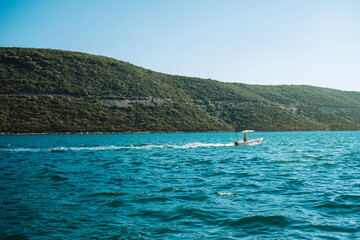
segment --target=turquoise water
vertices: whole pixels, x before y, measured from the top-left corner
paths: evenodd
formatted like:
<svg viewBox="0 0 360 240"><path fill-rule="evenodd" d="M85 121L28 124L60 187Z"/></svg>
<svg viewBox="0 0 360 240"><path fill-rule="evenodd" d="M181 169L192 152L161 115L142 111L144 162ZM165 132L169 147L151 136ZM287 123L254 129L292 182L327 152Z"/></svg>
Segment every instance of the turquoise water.
<svg viewBox="0 0 360 240"><path fill-rule="evenodd" d="M262 144L257 146L232 146L239 137L237 133L126 134L0 136L0 239L240 239L355 239L360 237L360 132L294 132L290 133L253 133L250 138L264 137Z"/></svg>

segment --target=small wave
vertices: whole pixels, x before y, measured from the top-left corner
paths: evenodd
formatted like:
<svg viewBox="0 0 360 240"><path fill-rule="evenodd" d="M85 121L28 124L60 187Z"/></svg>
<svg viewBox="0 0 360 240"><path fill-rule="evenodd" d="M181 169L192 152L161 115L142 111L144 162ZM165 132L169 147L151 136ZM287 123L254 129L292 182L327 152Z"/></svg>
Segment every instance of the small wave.
<svg viewBox="0 0 360 240"><path fill-rule="evenodd" d="M349 227L334 225L311 225L310 227L314 229L321 230L319 231L326 232L336 232L353 233L358 233L359 231L360 230L356 227Z"/></svg>
<svg viewBox="0 0 360 240"><path fill-rule="evenodd" d="M316 208L320 208L336 210L343 209L343 210L348 209L352 209L355 207L351 204L341 203L339 203L333 200L331 200L327 202L316 206Z"/></svg>
<svg viewBox="0 0 360 240"><path fill-rule="evenodd" d="M219 191L216 193L220 196L227 196L240 195L237 193L227 192L223 192Z"/></svg>
<svg viewBox="0 0 360 240"><path fill-rule="evenodd" d="M346 195L340 195L338 198L339 200L344 201L349 201L353 202L360 203L360 195L350 195L344 194Z"/></svg>
<svg viewBox="0 0 360 240"><path fill-rule="evenodd" d="M341 211L354 212L358 212L360 208L360 196L358 195L348 195L344 194L346 195L341 195L320 204L314 207L319 208L326 209L330 211Z"/></svg>
<svg viewBox="0 0 360 240"><path fill-rule="evenodd" d="M69 179L67 177L63 177L58 175L52 175L50 176L49 176L52 180L57 181L65 181Z"/></svg>
<svg viewBox="0 0 360 240"><path fill-rule="evenodd" d="M107 205L113 208L123 207L124 206L124 202L119 200L115 200L113 201L112 201L106 204Z"/></svg>
<svg viewBox="0 0 360 240"><path fill-rule="evenodd" d="M155 196L151 195L149 196L143 195L145 196L138 196L136 199L132 200L132 203L141 204L145 204L150 203L152 204L156 202L160 203L164 203L170 201L172 201L171 198L169 198L165 196Z"/></svg>
<svg viewBox="0 0 360 240"><path fill-rule="evenodd" d="M80 206L78 203L70 201L62 201L60 202L62 205L69 206Z"/></svg>
<svg viewBox="0 0 360 240"><path fill-rule="evenodd" d="M174 209L170 212L171 220L178 219L178 220L182 219L186 219L186 222L190 222L188 220L190 219L213 224L217 224L219 219L219 218L223 218L224 216L218 212L213 211L209 211L209 209L205 209L196 207L188 206L182 206L175 209Z"/></svg>
<svg viewBox="0 0 360 240"><path fill-rule="evenodd" d="M162 148L185 149L197 148L218 147L224 147L233 146L233 143L229 143L225 144L221 143L201 143L197 142L195 143L188 143L181 145L166 145L168 144L163 145L143 144L139 145L121 146L116 146L112 145L108 146L81 147L63 147L41 148L12 148L0 149L0 151L11 152L49 152L60 153L70 151L108 151L112 150L131 149L140 149L144 150L148 149L149 150L157 148Z"/></svg>
<svg viewBox="0 0 360 240"><path fill-rule="evenodd" d="M87 196L90 197L113 197L122 196L126 195L126 193L120 192L97 192L99 193L94 193Z"/></svg>
<svg viewBox="0 0 360 240"><path fill-rule="evenodd" d="M221 226L227 226L227 225L235 227L250 227L255 228L267 226L278 227L285 227L293 223L294 222L293 220L283 216L252 216L248 217L244 217L240 219L233 221L235 220L228 220L221 223Z"/></svg>
<svg viewBox="0 0 360 240"><path fill-rule="evenodd" d="M326 162L322 163L317 163L311 166L314 167L326 167L324 168L336 167L337 165L336 163L330 162Z"/></svg>

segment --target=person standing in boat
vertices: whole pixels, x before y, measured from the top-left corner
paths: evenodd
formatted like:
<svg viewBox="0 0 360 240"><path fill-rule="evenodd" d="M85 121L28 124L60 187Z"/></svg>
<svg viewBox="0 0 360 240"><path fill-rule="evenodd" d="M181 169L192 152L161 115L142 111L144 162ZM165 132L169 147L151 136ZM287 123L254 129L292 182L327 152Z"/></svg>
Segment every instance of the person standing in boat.
<svg viewBox="0 0 360 240"><path fill-rule="evenodd" d="M244 142L247 142L247 136L245 132L244 135Z"/></svg>

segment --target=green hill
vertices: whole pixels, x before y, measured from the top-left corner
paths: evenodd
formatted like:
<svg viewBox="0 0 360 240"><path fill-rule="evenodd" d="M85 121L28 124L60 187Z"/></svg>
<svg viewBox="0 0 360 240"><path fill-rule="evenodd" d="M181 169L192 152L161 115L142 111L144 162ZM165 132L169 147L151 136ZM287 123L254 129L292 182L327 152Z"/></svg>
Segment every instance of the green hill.
<svg viewBox="0 0 360 240"><path fill-rule="evenodd" d="M0 132L6 133L53 132L128 132L149 131L154 132L165 131L239 131L243 129L254 129L258 131L294 131L317 130L360 130L360 93L308 86L295 86L291 85L271 86L252 85L236 83L225 83L212 80L172 75L156 72L114 59L75 52L45 49L0 48Z"/></svg>

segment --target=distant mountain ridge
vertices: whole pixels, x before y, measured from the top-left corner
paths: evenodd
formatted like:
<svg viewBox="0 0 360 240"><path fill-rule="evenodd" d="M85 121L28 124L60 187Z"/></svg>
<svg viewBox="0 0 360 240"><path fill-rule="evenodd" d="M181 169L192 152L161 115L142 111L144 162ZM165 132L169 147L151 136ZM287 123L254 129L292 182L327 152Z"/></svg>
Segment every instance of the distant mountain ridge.
<svg viewBox="0 0 360 240"><path fill-rule="evenodd" d="M75 132L132 132L221 131L238 131L244 129L254 129L258 131L299 131L322 130L360 130L360 93L301 85L286 85L272 86L252 85L240 83L226 83L214 80L173 75L156 72L121 61L110 58L82 53L48 49L10 48L1 47L0 52L0 132L6 133Z"/></svg>

